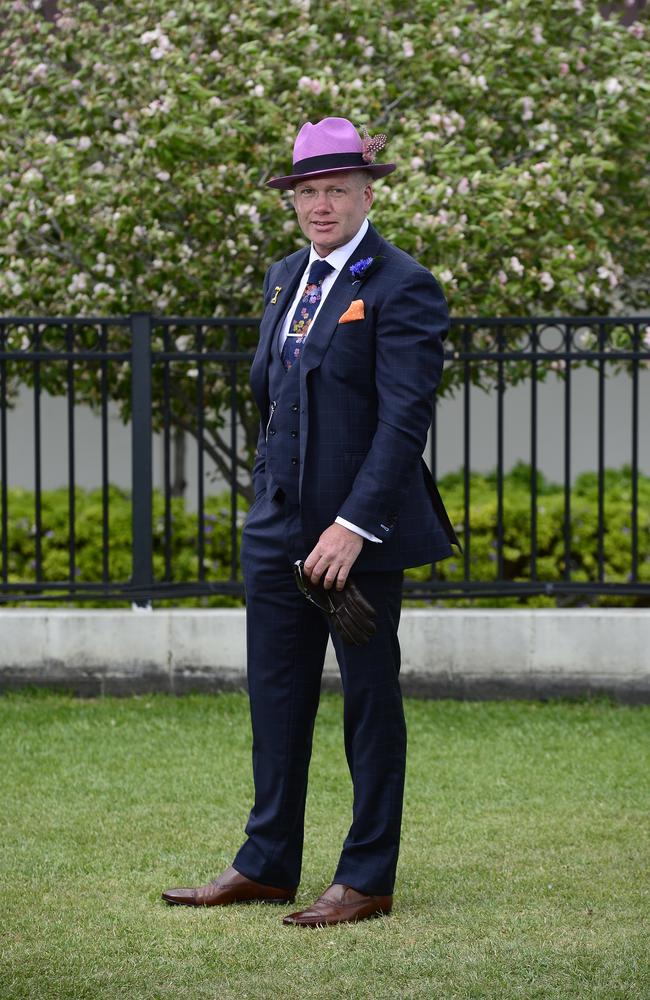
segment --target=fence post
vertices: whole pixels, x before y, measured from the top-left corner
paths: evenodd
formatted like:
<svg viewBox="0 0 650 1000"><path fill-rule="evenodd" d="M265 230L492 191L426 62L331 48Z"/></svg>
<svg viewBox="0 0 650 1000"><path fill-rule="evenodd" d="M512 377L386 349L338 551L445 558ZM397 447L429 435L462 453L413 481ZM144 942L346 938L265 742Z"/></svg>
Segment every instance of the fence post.
<svg viewBox="0 0 650 1000"><path fill-rule="evenodd" d="M144 589L151 587L153 580L152 545L152 423L151 411L152 401L151 340L152 321L150 313L135 313L130 315L131 352L132 474L132 586ZM150 608L150 601L145 599L134 601L135 607Z"/></svg>

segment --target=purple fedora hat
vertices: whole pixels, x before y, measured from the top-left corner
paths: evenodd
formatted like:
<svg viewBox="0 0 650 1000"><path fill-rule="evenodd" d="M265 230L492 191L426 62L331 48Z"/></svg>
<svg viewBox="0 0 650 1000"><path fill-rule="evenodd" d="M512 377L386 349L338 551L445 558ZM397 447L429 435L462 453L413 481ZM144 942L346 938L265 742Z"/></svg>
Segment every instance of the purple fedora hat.
<svg viewBox="0 0 650 1000"><path fill-rule="evenodd" d="M364 138L360 137L354 125L346 118L328 117L315 124L308 122L303 125L295 141L293 153L293 174L277 177L266 182L268 186L280 189L291 189L301 180L341 170L367 170L376 178L382 177L396 169L396 163L377 164L373 162L377 151L383 148L387 140L386 136L381 134L371 138L364 129Z"/></svg>

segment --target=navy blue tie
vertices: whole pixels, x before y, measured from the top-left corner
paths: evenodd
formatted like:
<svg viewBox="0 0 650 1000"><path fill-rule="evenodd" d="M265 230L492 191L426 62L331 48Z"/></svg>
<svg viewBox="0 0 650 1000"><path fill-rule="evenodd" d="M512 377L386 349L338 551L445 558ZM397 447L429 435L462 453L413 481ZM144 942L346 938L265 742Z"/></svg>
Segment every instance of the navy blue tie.
<svg viewBox="0 0 650 1000"><path fill-rule="evenodd" d="M308 334L312 322L322 296L322 284L325 277L335 269L325 260L318 259L313 261L310 268L306 286L299 301L289 326L288 334L282 348L281 356L285 369L288 370L299 361L302 349Z"/></svg>

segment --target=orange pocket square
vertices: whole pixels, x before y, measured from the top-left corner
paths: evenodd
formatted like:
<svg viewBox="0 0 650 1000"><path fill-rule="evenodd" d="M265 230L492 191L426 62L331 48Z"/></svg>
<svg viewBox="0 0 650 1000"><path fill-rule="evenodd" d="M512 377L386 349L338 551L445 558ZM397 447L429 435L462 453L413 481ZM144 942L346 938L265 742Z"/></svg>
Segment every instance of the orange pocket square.
<svg viewBox="0 0 650 1000"><path fill-rule="evenodd" d="M340 317L338 323L346 323L358 320L365 319L364 301L360 299L352 301L351 305L349 307Z"/></svg>

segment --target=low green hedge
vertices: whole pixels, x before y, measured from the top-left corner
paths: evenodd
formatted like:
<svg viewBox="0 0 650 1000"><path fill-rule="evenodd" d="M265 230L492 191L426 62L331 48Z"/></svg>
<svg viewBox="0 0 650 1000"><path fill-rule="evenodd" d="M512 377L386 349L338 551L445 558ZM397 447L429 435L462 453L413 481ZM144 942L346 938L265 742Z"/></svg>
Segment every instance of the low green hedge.
<svg viewBox="0 0 650 1000"><path fill-rule="evenodd" d="M630 581L632 565L631 546L632 477L629 466L618 470L606 470L604 478L604 579L606 583L626 583ZM513 581L530 581L530 557L531 469L521 462L504 477L503 502L504 578ZM598 581L598 482L596 473L584 473L577 478L571 491L571 541L570 560L571 580L575 582ZM488 582L497 579L497 481L495 473L486 475L472 474L470 478L470 571L472 579ZM549 482L538 472L537 481L537 577L551 583L563 579L565 567L564 524L564 487ZM569 598L541 595L527 598L487 598L454 602L456 606L471 604L475 606L583 606L589 604L601 606L650 606L650 597L616 596L589 597L582 595ZM638 476L638 579L650 585L650 477ZM464 504L463 473L452 473L439 480L439 488L456 529L462 527ZM447 581L463 580L464 557L456 556L437 564L438 575ZM428 566L407 571L407 575L416 579L427 579L429 572Z"/></svg>
<svg viewBox="0 0 650 1000"><path fill-rule="evenodd" d="M631 475L628 467L605 472L604 539L605 582L628 582L631 570ZM530 469L521 463L504 477L504 573L507 580L524 581L530 578ZM470 482L471 535L469 548L472 579L488 582L497 578L496 534L497 504L495 475L472 474ZM571 492L571 576L573 581L596 581L598 574L597 507L597 476L588 472L577 479ZM538 475L538 576L545 581L560 581L564 573L564 496L562 488ZM75 490L76 581L99 581L102 573L102 499L100 490ZM28 490L9 489L8 578L12 583L35 580L35 553L34 494ZM41 538L43 579L66 580L69 574L68 490L43 491ZM204 510L205 542L204 566L206 579L216 581L230 578L230 495L207 497ZM118 581L128 581L131 570L131 510L129 493L111 485L109 492L109 578ZM171 505L172 527L171 565L173 581L182 582L198 578L197 513L186 510L183 499L174 498ZM546 595L527 598L486 598L436 602L444 605L527 606L554 606L558 604L650 606L649 597L554 598ZM639 579L650 584L650 477L641 476L638 483L639 537ZM464 501L463 474L455 472L440 479L440 489L457 530L462 529ZM164 501L161 493L155 490L153 502L155 579L164 580ZM242 602L224 595L209 598L157 601L155 605L236 606ZM455 555L437 565L438 576L450 581L463 579L463 557ZM429 566L406 571L410 579L427 579ZM246 504L239 499L237 515L238 537L245 517ZM101 606L102 601L84 602L82 606Z"/></svg>

